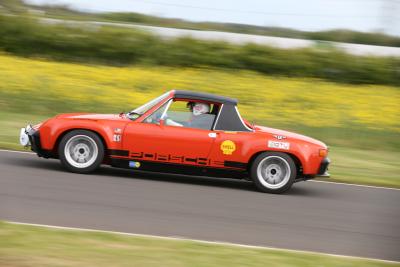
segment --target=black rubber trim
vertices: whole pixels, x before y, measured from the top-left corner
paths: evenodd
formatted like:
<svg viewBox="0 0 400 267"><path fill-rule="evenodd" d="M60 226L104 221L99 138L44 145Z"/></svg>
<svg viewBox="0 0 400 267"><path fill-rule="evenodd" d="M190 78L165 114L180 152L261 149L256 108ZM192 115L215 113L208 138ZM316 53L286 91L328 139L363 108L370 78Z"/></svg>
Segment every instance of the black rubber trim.
<svg viewBox="0 0 400 267"><path fill-rule="evenodd" d="M28 132L28 136L31 144L31 150L37 153L41 150L40 135L39 131L30 130L32 131Z"/></svg>
<svg viewBox="0 0 400 267"><path fill-rule="evenodd" d="M318 175L323 175L327 172L329 164L330 164L330 159L328 158L324 158L321 163L319 168Z"/></svg>
<svg viewBox="0 0 400 267"><path fill-rule="evenodd" d="M224 161L224 166L229 167L237 168L242 169L247 169L247 163L238 162L234 161Z"/></svg>
<svg viewBox="0 0 400 267"><path fill-rule="evenodd" d="M183 164L178 164L161 162L147 161L142 161L126 159L118 158L111 158L111 166L115 167L147 171L155 172L168 173L173 173L187 175L205 176L216 177L223 177L243 179L248 177L248 173L243 170L239 170L224 168L215 168L203 166L199 166ZM140 167L130 167L129 164L130 161L140 163Z"/></svg>
<svg viewBox="0 0 400 267"><path fill-rule="evenodd" d="M129 154L129 151L127 150L121 150L109 149L108 152L110 155L119 156L127 156L128 158Z"/></svg>
<svg viewBox="0 0 400 267"><path fill-rule="evenodd" d="M36 130L32 129L27 133L31 144L31 150L36 153L39 157L50 158L54 157L54 156L51 151L46 150L42 149L40 139L40 132Z"/></svg>

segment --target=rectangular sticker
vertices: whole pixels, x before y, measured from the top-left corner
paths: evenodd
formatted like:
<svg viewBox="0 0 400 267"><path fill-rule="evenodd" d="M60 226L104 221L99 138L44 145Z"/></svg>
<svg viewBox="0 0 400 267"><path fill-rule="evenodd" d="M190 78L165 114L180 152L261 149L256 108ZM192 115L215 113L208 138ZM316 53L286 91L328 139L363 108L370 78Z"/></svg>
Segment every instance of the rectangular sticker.
<svg viewBox="0 0 400 267"><path fill-rule="evenodd" d="M273 148L288 150L290 149L290 143L286 142L270 141L268 141L268 147Z"/></svg>
<svg viewBox="0 0 400 267"><path fill-rule="evenodd" d="M139 168L141 166L140 162L134 161L129 161L129 167L134 168Z"/></svg>

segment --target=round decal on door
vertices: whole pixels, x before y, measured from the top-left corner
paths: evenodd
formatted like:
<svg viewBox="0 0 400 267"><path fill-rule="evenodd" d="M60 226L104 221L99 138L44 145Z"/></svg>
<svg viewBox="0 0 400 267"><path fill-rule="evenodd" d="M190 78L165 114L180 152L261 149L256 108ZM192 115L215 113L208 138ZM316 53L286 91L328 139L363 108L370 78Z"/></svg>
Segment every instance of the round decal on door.
<svg viewBox="0 0 400 267"><path fill-rule="evenodd" d="M222 142L220 147L223 153L223 154L228 155L232 155L232 153L236 150L236 146L234 142L230 140L226 140Z"/></svg>

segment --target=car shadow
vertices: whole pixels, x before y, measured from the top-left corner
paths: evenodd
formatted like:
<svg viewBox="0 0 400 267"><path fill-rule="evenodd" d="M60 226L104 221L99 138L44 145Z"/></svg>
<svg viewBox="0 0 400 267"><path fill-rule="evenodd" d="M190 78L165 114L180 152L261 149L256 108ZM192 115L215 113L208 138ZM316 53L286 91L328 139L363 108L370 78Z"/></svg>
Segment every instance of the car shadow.
<svg viewBox="0 0 400 267"><path fill-rule="evenodd" d="M292 188L288 191L284 193L286 195L291 196L312 197L326 197L326 192L323 192L314 188L310 187L309 184L304 184L307 182L303 181L299 181L301 182L295 183L293 184Z"/></svg>
<svg viewBox="0 0 400 267"><path fill-rule="evenodd" d="M64 170L59 161L55 160L47 159L36 159L32 160L31 158L7 158L2 160L2 162L7 164L8 165L15 166L19 168L27 168L44 169L57 171L61 171Z"/></svg>
<svg viewBox="0 0 400 267"><path fill-rule="evenodd" d="M224 178L201 176L194 176L165 173L156 173L152 172L135 170L115 168L108 166L104 166L95 172L96 175L103 176L116 177L130 179L134 178L135 179L158 181L174 183L190 184L225 188L249 191L262 194L255 187L252 181L242 180L244 179ZM293 184L291 189L283 194L289 196L297 196L312 197L323 196L325 193L310 187L302 182Z"/></svg>
<svg viewBox="0 0 400 267"><path fill-rule="evenodd" d="M96 175L132 179L132 178L146 180L159 181L173 183L191 184L198 185L236 189L251 191L256 191L254 187L252 182L244 180L227 178L222 178L202 176L193 176L177 174L163 173L157 173L145 171L123 169L104 166L95 172Z"/></svg>
<svg viewBox="0 0 400 267"><path fill-rule="evenodd" d="M157 173L145 171L115 168L108 166L104 166L95 172L96 175L133 179L131 178L137 179L158 181L174 183L190 184L225 188L252 191L262 194L255 187L252 181L242 180L244 179L225 178L202 176L194 176L165 173ZM284 195L293 196L297 196L314 197L323 195L323 193L303 184L304 182L294 183L290 190L284 193Z"/></svg>
<svg viewBox="0 0 400 267"><path fill-rule="evenodd" d="M156 173L144 171L125 169L115 168L104 165L92 174L87 175L96 175L106 177L115 177L127 179L136 179L167 182L174 183L189 184L225 188L241 190L258 192L252 182L244 180L227 178L221 178L202 176L192 176L176 174L162 173ZM28 158L6 158L1 161L8 165L15 166L19 168L29 168L62 172L66 173L68 171L64 169L58 160L50 159L33 160ZM319 196L318 190L317 190L304 186L300 186L296 183L285 195L296 196Z"/></svg>
<svg viewBox="0 0 400 267"><path fill-rule="evenodd" d="M220 187L252 191L256 191L252 182L244 180L225 178L219 178L200 176L192 176L176 174L162 173L156 173L144 171L125 169L115 168L103 165L98 170L93 173L87 175L94 175L106 177L115 177L127 179L137 179L177 183L200 185L207 186ZM11 158L2 159L2 162L8 165L20 168L31 169L49 170L59 172L70 173L64 169L58 160L52 159L38 159L32 160L32 158Z"/></svg>

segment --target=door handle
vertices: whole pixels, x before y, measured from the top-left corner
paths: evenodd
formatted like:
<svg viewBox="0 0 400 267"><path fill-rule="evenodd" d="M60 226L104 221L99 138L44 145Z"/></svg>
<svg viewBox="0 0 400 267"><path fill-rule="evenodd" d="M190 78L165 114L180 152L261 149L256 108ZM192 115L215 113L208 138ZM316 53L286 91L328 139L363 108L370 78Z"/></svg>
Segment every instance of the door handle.
<svg viewBox="0 0 400 267"><path fill-rule="evenodd" d="M216 138L217 137L217 133L212 132L207 135L211 138Z"/></svg>

